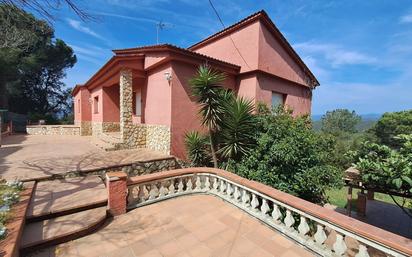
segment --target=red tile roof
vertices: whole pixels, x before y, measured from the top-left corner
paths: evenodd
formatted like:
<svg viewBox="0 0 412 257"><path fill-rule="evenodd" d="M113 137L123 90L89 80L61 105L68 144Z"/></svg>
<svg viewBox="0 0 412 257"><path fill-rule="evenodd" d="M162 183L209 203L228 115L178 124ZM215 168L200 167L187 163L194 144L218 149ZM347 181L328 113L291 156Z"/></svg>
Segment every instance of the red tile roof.
<svg viewBox="0 0 412 257"><path fill-rule="evenodd" d="M199 58L207 59L213 61L229 66L236 69L240 69L240 66L221 60L202 54L183 48L170 44L160 44L156 45L150 45L132 48L120 49L111 50L117 55L128 54L132 53L143 52L158 51L171 50L187 55Z"/></svg>

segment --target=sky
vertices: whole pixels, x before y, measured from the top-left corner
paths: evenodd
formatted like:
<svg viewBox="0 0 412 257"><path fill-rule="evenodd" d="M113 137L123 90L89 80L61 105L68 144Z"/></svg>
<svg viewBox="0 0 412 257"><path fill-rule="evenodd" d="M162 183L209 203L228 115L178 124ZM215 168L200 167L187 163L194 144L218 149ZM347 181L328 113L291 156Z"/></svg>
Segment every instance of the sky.
<svg viewBox="0 0 412 257"><path fill-rule="evenodd" d="M338 1L314 0L277 0L269 1L233 0L212 0L226 27L263 8L319 80L321 85L313 91L312 113L316 115L338 108L347 108L361 114L380 113L412 109L412 0L370 0L366 1L354 0ZM83 0L80 5L96 18L92 21L83 21L72 12L65 8L58 12L53 23L56 37L62 39L74 49L78 61L74 67L67 71L66 84L71 87L86 82L112 55L111 50L146 45L156 44L156 25L159 21L165 24L165 28L159 32L159 42L172 44L182 47L187 47L222 29L222 27L207 0L95 0L89 1Z"/></svg>

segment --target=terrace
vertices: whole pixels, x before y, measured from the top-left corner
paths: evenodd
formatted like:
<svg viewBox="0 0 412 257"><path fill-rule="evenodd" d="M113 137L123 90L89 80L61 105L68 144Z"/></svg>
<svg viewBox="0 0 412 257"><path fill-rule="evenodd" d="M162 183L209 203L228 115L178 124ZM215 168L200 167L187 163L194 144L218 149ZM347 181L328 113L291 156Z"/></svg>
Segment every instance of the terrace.
<svg viewBox="0 0 412 257"><path fill-rule="evenodd" d="M107 221L105 226L93 234L67 243L28 253L27 256L312 256L410 256L412 252L412 241L408 239L361 222L259 183L247 180L231 173L221 170L206 168L189 168L127 178L126 173L116 172L106 174L106 184L108 192L108 211L115 219Z"/></svg>

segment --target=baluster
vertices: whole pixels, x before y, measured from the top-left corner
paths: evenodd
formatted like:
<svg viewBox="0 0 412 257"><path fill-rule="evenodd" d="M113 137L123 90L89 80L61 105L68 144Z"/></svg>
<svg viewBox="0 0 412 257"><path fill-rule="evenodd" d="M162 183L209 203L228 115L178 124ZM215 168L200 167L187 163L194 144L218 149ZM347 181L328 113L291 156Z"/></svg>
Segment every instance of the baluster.
<svg viewBox="0 0 412 257"><path fill-rule="evenodd" d="M333 249L335 253L339 256L341 256L346 252L347 248L346 243L345 243L343 235L339 234L336 234L336 240L334 244L333 245Z"/></svg>
<svg viewBox="0 0 412 257"><path fill-rule="evenodd" d="M201 182L199 174L197 177L196 175L195 190L200 191L201 189Z"/></svg>
<svg viewBox="0 0 412 257"><path fill-rule="evenodd" d="M228 198L231 198L232 196L233 191L232 186L230 183L227 183L227 194Z"/></svg>
<svg viewBox="0 0 412 257"><path fill-rule="evenodd" d="M170 182L170 186L168 187L169 193L168 191L168 195L171 195L175 193L175 186L173 178Z"/></svg>
<svg viewBox="0 0 412 257"><path fill-rule="evenodd" d="M315 240L318 245L321 246L322 246L325 241L327 238L326 234L324 230L324 227L322 225L318 224L317 225L317 229L315 234L314 235Z"/></svg>
<svg viewBox="0 0 412 257"><path fill-rule="evenodd" d="M359 250L357 254L356 253L355 257L369 257L368 250L367 252L367 247L364 245L360 244L359 246Z"/></svg>
<svg viewBox="0 0 412 257"><path fill-rule="evenodd" d="M183 191L184 186L183 183L183 179L179 179L178 189L178 193L182 193Z"/></svg>
<svg viewBox="0 0 412 257"><path fill-rule="evenodd" d="M249 204L250 198L249 193L244 189L243 191L242 202L245 207L249 207L251 205Z"/></svg>
<svg viewBox="0 0 412 257"><path fill-rule="evenodd" d="M151 188L149 194L149 200L152 200L156 198L159 194L157 186L154 184L150 186L152 187Z"/></svg>
<svg viewBox="0 0 412 257"><path fill-rule="evenodd" d="M165 188L163 184L162 182L159 190L159 197L163 197L163 196L167 195L167 188Z"/></svg>
<svg viewBox="0 0 412 257"><path fill-rule="evenodd" d="M251 206L253 211L257 211L256 208L259 204L259 202L256 195L253 193L252 192L252 197Z"/></svg>
<svg viewBox="0 0 412 257"><path fill-rule="evenodd" d="M235 186L234 197L234 199L238 202L239 202L241 195L241 191L240 193L239 187Z"/></svg>
<svg viewBox="0 0 412 257"><path fill-rule="evenodd" d="M147 191L146 186L146 185L141 185L139 188L138 198L139 198L141 203L145 202L147 198L146 196L148 195L146 194L145 193L145 189L147 194Z"/></svg>
<svg viewBox="0 0 412 257"><path fill-rule="evenodd" d="M262 216L266 216L267 213L270 209L266 199L263 198L262 200L261 211Z"/></svg>
<svg viewBox="0 0 412 257"><path fill-rule="evenodd" d="M186 184L186 191L188 192L192 191L193 187L192 180L191 176L190 178L189 176Z"/></svg>
<svg viewBox="0 0 412 257"><path fill-rule="evenodd" d="M213 190L216 194L218 191L218 185L219 187L218 179L216 176L214 179L213 186Z"/></svg>
<svg viewBox="0 0 412 257"><path fill-rule="evenodd" d="M205 186L204 184L205 188L205 191L209 191L211 186L210 181L210 180L209 176L206 176L205 179Z"/></svg>
<svg viewBox="0 0 412 257"><path fill-rule="evenodd" d="M271 214L272 217L274 221L278 223L282 215L277 204L273 203L273 210Z"/></svg>
<svg viewBox="0 0 412 257"><path fill-rule="evenodd" d="M133 187L128 187L128 190L127 203L130 204L134 203L137 199L135 198L138 198L138 187L136 186L131 186Z"/></svg>
<svg viewBox="0 0 412 257"><path fill-rule="evenodd" d="M226 184L224 180L221 180L220 188L220 192L223 196L226 192Z"/></svg>
<svg viewBox="0 0 412 257"><path fill-rule="evenodd" d="M295 222L295 221L290 210L286 210L286 218L285 216L284 222L287 228L288 228L292 227Z"/></svg>
<svg viewBox="0 0 412 257"><path fill-rule="evenodd" d="M298 227L298 230L301 235L304 236L310 231L309 225L308 225L305 217L301 216L300 217L300 223Z"/></svg>

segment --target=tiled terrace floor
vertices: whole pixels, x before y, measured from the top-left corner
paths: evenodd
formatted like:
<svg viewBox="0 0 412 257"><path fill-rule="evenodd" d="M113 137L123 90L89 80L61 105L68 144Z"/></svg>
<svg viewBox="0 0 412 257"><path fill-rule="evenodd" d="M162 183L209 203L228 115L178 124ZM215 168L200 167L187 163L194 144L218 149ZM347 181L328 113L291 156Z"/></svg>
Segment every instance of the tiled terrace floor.
<svg viewBox="0 0 412 257"><path fill-rule="evenodd" d="M261 223L244 212L216 197L203 195L176 198L136 209L116 218L107 224L104 228L93 234L76 240L47 249L32 255L38 257L45 256L49 257L78 256L90 257L95 256L107 257L111 256L132 257L167 257L172 256L191 257L214 256L218 257L233 256L251 256L255 257L278 256L284 257L313 256L310 252Z"/></svg>
<svg viewBox="0 0 412 257"><path fill-rule="evenodd" d="M47 136L25 135L15 135L2 138L2 145L0 148L0 177L9 180L19 179L20 180L29 180L49 177L54 174L59 174L71 171L86 170L102 168L110 166L125 164L138 161L146 161L151 159L164 158L169 156L157 152L146 149L140 149L124 150L107 152L99 148L92 144L92 137L82 136Z"/></svg>

